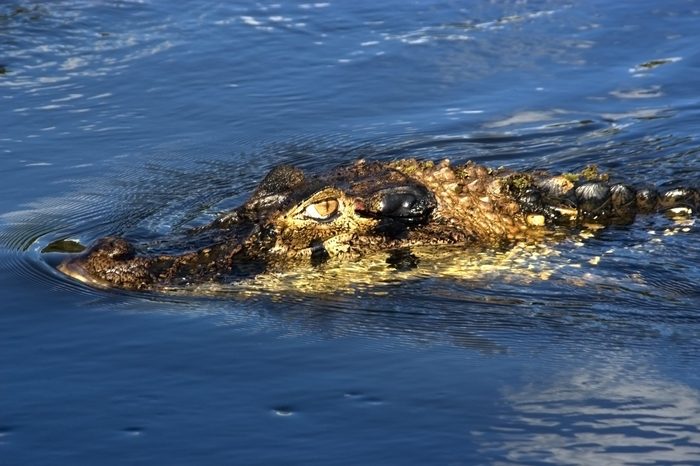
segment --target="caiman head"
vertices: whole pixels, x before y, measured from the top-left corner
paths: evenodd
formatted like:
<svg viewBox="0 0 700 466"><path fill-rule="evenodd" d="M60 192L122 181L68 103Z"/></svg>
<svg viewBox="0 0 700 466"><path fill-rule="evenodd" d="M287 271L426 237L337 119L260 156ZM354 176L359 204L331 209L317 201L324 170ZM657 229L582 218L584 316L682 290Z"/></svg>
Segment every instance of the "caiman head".
<svg viewBox="0 0 700 466"><path fill-rule="evenodd" d="M109 237L100 239L80 255L66 260L59 266L59 270L74 278L91 285L129 289L159 289L216 281L226 282L263 273L280 271L304 264L317 265L332 260L352 260L373 251L389 250L416 240L414 232L428 223L437 206L437 199L427 186L397 169L385 164L359 162L319 176L307 176L299 169L289 166L280 166L273 169L244 204L207 225L188 232L182 239L190 248L161 252L143 245L133 244L121 237Z"/></svg>

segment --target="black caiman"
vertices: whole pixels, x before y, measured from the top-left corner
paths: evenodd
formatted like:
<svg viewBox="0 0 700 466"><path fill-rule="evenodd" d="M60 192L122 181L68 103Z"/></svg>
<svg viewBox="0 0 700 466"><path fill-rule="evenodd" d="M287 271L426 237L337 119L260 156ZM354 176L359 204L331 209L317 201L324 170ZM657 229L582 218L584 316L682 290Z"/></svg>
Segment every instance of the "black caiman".
<svg viewBox="0 0 700 466"><path fill-rule="evenodd" d="M220 216L208 225L192 229L185 237L187 247L176 252L158 251L120 237L106 237L98 240L82 253L64 260L57 268L70 277L94 286L132 290L154 290L212 282L225 282L270 272L289 270L302 265L319 265L331 261L356 261L366 255L380 251L387 252L387 263L411 260L410 248L432 245L463 245L505 247L520 240L541 237L549 233L573 230L587 224L604 225L629 223L640 213L672 212L677 215L694 216L700 206L700 193L697 188L689 187L660 190L614 182L591 166L578 173L555 175L542 171L519 172L504 168L490 168L471 162L453 165L446 160L438 163L407 159L388 162L360 161L312 176L295 167L284 165L273 168L243 205Z"/></svg>

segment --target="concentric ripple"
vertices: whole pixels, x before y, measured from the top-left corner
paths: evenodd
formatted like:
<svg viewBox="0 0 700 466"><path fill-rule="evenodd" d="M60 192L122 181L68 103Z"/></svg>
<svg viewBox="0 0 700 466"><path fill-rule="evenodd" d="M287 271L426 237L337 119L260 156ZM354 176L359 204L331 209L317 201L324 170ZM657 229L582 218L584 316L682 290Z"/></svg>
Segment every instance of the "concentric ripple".
<svg viewBox="0 0 700 466"><path fill-rule="evenodd" d="M653 216L639 219L634 225L595 232L585 231L541 244L519 244L505 250L465 250L461 248L413 251L420 259L418 269L405 272L389 268L384 256L370 257L356 263L294 270L287 273L263 275L244 282L208 284L168 290L163 294L146 294L147 300L185 300L196 304L203 296L207 313L219 314L224 322L240 320L229 313L233 302L266 302L265 309L284 308L284 312L265 311L255 319L287 330L329 334L393 335L399 339L422 340L472 347L485 351L500 351L517 343L523 331L543 328L560 337L570 332L583 345L587 336L611 331L624 338L638 336L626 344L644 345L639 335L685 339L700 335L697 316L692 309L698 298L696 283L700 251L693 245L698 233L695 219L675 220ZM506 156L517 151L532 163L535 152L546 168L551 155L543 148L558 146L563 153L605 126L601 123L566 126L537 135L525 127L506 135L410 134L373 143L327 136L252 146L238 141L235 151L212 143L204 150L185 143L154 149L146 156L137 153L133 159L146 159L138 165L129 158L114 159L105 170L110 177L74 180L72 189L62 197L38 201L25 209L3 215L0 239L7 266L13 273L40 286L48 286L59 290L105 296L115 292L92 289L64 277L53 268L66 256L58 252L41 252L52 242L65 240L86 245L106 235L126 235L140 242L176 235L185 229L211 221L219 213L241 203L269 169L280 163L293 163L313 172L362 157L386 160L410 156L459 159L460 154L500 153L508 163L516 164ZM679 164L690 159L680 155L667 157L669 167L657 167L657 173L670 173L666 179L655 177L660 182L673 180ZM630 171L632 183L646 179L633 167ZM128 300L144 294L116 293ZM685 167L681 174L697 173L697 167ZM628 150L635 150L635 141L623 143ZM615 147L606 143L606 150L615 152Z"/></svg>

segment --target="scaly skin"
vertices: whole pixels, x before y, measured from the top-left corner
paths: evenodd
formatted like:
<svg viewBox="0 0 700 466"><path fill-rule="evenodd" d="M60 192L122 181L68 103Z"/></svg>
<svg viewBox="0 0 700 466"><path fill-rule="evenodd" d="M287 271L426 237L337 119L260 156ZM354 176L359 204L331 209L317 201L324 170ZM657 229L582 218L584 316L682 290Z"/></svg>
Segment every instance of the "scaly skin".
<svg viewBox="0 0 700 466"><path fill-rule="evenodd" d="M536 238L551 232L588 223L604 225L629 222L636 214L672 210L685 214L695 213L700 205L700 195L696 189L680 188L660 193L653 189L636 189L620 184L609 184L606 177L590 167L579 174L553 176L543 172L515 172L505 169L492 169L472 163L452 166L448 161L434 163L409 159L385 163L360 161L311 178L294 167L280 166L270 172L247 202L208 225L190 232L186 243L194 246L179 254L147 254L122 238L110 237L99 240L81 255L67 259L58 269L83 282L102 287L144 290L228 280L270 272L288 270L300 264L319 264L328 261L352 261L377 251L405 253L411 247L448 244L481 245L505 245L521 239Z"/></svg>

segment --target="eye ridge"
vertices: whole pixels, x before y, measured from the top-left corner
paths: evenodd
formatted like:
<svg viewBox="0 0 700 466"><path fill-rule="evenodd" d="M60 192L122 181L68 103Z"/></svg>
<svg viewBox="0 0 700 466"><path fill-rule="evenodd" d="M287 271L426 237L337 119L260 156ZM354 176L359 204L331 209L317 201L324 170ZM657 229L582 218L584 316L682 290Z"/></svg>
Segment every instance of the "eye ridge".
<svg viewBox="0 0 700 466"><path fill-rule="evenodd" d="M307 206L304 211L304 215L309 218L316 220L329 220L338 212L339 206L339 201L334 198L328 198L313 203Z"/></svg>

